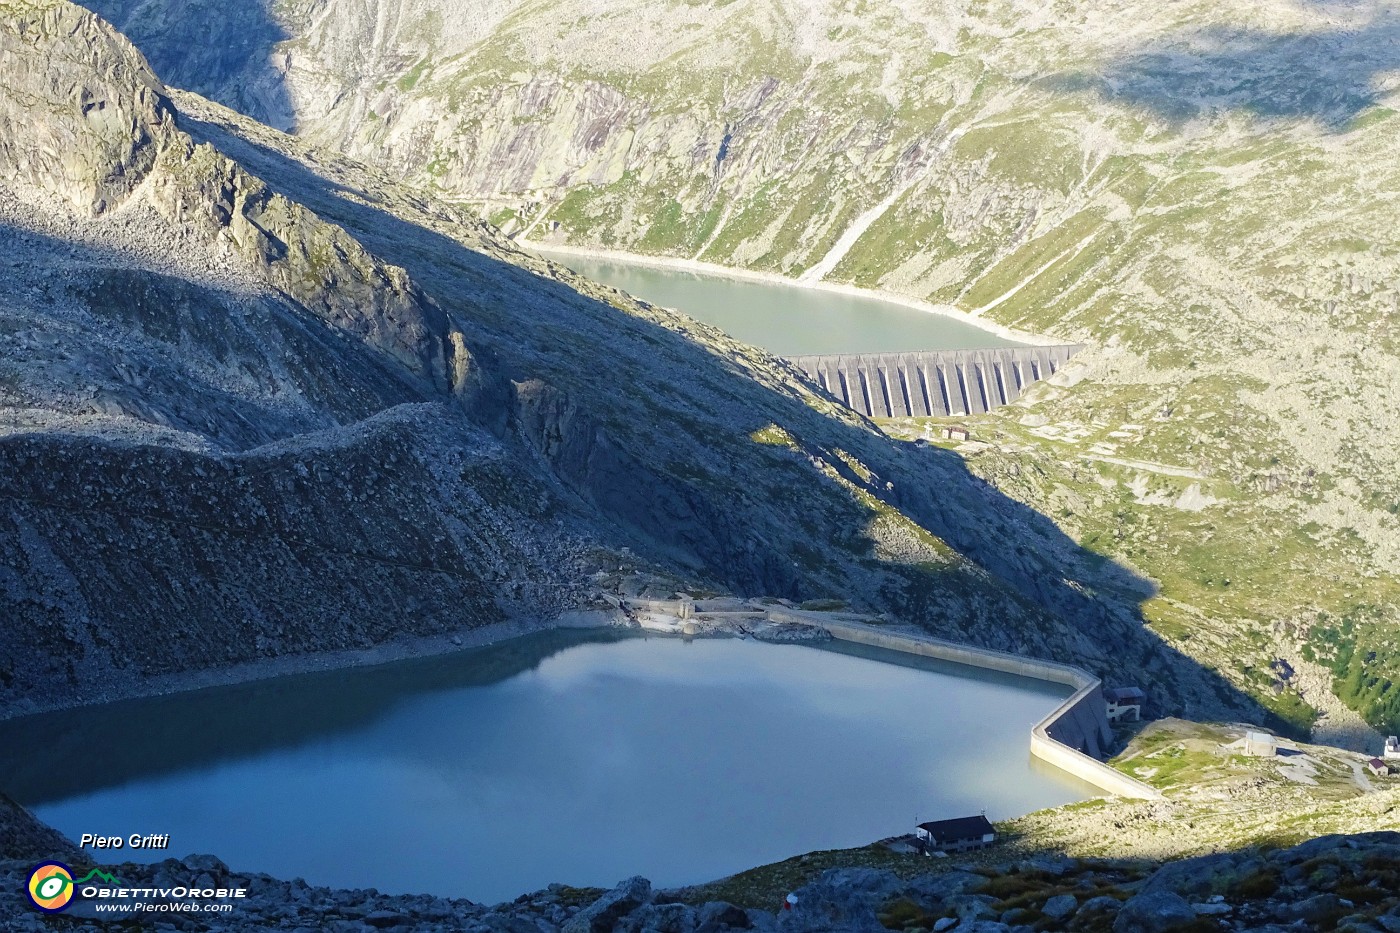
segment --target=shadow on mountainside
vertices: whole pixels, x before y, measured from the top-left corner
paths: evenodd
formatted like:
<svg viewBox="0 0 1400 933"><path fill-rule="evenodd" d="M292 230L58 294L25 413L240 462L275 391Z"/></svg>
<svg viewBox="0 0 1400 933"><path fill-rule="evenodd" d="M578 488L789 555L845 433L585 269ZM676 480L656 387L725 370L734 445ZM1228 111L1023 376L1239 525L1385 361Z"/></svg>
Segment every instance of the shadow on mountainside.
<svg viewBox="0 0 1400 933"><path fill-rule="evenodd" d="M1182 31L1146 44L1107 63L1101 72L1079 72L1049 79L1046 83L1056 90L1095 90L1105 98L1143 108L1175 124L1229 112L1247 113L1264 120L1311 120L1333 133L1344 131L1354 119L1388 95L1377 86L1380 79L1400 66L1400 14L1385 9L1363 25L1352 28L1339 26L1298 33L1278 33L1246 28L1208 26ZM1307 5L1324 10L1341 5L1315 2Z"/></svg>
<svg viewBox="0 0 1400 933"><path fill-rule="evenodd" d="M293 38L273 14L273 0L76 0L120 30L144 54L158 75L173 86L191 89L266 124L285 130L296 130L297 110L276 62L278 45Z"/></svg>
<svg viewBox="0 0 1400 933"><path fill-rule="evenodd" d="M181 126L198 140L211 142L273 187L348 230L382 259L405 268L454 318L494 379L491 394L505 411L486 412L486 419L582 500L617 523L623 542L685 574L707 576L745 595L850 598L864 579L878 581L855 600L891 611L941 634L1015 652L1073 658L1113 682L1142 679L1160 712L1268 719L1256 703L1213 672L1169 647L1144 625L1140 605L1155 589L1131 570L1081 548L1048 519L971 474L960 456L947 450L892 440L859 419L822 414L788 385L765 382L741 359L720 354L688 336L685 321L649 320L478 250L444 233L396 215L346 196L361 193L223 125L181 115ZM878 554L869 528L874 521L898 521L901 511L1011 590L953 563ZM775 423L794 436L791 446L763 445L756 436ZM710 443L719 433L741 437L734 447ZM583 403L589 397L607 400L591 412Z"/></svg>
<svg viewBox="0 0 1400 933"><path fill-rule="evenodd" d="M308 316L295 302L275 294L237 293L175 275L136 267L114 248L87 244L80 248L51 234L17 227L0 218L0 254L33 270L54 267L56 272L44 288L45 299L57 305L82 308L89 344L43 364L41 379L13 377L27 403L79 416L96 411L165 429L168 442L197 437L225 452L246 451L280 440L357 422L397 405L438 401L394 360L367 350L361 341ZM7 313L7 327L27 333L27 342L62 342L72 337L73 321L18 302Z"/></svg>

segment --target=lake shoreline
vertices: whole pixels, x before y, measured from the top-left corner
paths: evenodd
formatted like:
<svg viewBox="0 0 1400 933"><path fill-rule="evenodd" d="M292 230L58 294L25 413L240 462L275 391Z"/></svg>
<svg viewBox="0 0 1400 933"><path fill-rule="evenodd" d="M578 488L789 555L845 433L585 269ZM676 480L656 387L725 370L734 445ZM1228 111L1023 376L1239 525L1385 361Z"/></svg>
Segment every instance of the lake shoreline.
<svg viewBox="0 0 1400 933"><path fill-rule="evenodd" d="M540 242L535 240L515 239L513 243L520 249L533 253L548 261L559 262L554 256L575 256L592 260L670 271L686 272L701 276L805 289L870 300L944 317L978 328L1003 339L1034 346L1055 346L1070 342L1060 338L1017 330L968 313L950 305L934 303L888 291L867 289L843 283L802 281L775 273L755 271L697 260L630 253L625 251Z"/></svg>
<svg viewBox="0 0 1400 933"><path fill-rule="evenodd" d="M1085 788L1057 773L1036 770L1022 752L1020 728L1057 700L1036 687L915 664L889 666L880 651L831 652L788 643L763 645L760 638L655 637L606 629L555 630L559 635L449 654L422 665L392 665L301 677L287 688L218 690L115 705L99 715L82 708L5 732L16 748L39 747L38 739L60 733L84 758L39 759L7 765L6 791L71 837L91 827L124 836L127 819L148 822L168 810L171 823L161 826L186 847L284 877L315 867L308 882L343 889L368 887L405 896L420 889L491 904L554 882L600 887L642 870L668 888L702 883L800 852L859 846L905 829L907 801L918 799L949 818L984 807L1006 818L1086 798ZM226 830L195 804L236 785L253 824L289 800L313 800L324 813L365 813L354 828L316 817L290 820L290 837L315 840L317 826L339 833L338 852L355 853L358 838L408 842L391 863L356 855L318 861L315 850L268 843L264 827ZM745 830L770 812L763 790L798 786L819 760L831 771L854 769L821 793L883 779L889 788L820 827L789 812L750 839ZM537 826L527 815L566 812L572 799L606 803L584 821L556 820L555 832L574 832L567 850L588 849L579 825L606 823L607 871L596 872L591 859L522 857L520 868L489 869L477 856L510 851ZM465 845L458 853L473 875L423 865L424 876L394 867L470 834L490 844L480 851ZM957 715L930 726L929 709L1001 710L994 730L970 727ZM754 811L721 832L709 815L727 776L750 794L721 793L725 811ZM427 806L431 817L391 813L390 800ZM566 795L548 798L556 781L533 776L565 774ZM862 748L841 766L829 762L835 750ZM476 802L491 799L499 814L486 819ZM944 741L909 742L931 728ZM741 751L739 765L717 750ZM629 740L604 740L613 727ZM673 841L695 828L686 847Z"/></svg>
<svg viewBox="0 0 1400 933"><path fill-rule="evenodd" d="M490 624L479 628L399 639L366 647L293 654L222 666L147 677L134 676L106 686L101 692L48 702L38 701L24 708L0 708L0 721L67 710L101 706L117 702L197 692L206 689L251 683L308 673L340 671L445 655L551 630L619 627L625 624L625 615L614 610L577 610L552 619L518 619Z"/></svg>

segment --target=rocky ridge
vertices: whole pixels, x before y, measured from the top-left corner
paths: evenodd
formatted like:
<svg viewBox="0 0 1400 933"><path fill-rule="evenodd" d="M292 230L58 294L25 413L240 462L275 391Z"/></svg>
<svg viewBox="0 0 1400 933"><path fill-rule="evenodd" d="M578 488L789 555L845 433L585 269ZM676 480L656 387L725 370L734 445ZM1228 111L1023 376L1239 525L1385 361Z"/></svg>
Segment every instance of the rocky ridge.
<svg viewBox="0 0 1400 933"><path fill-rule="evenodd" d="M1386 2L1339 4L1267 0L1242 5L1073 2L1049 7L1009 0L966 8L914 1L877 9L811 0L741 0L735 3L501 3L484 12L434 0L280 4L261 17L242 8L239 34L255 36L249 54L209 56L208 19L194 5L153 0L93 0L181 83L330 147L362 157L529 238L615 248L882 288L1013 326L1090 344L1072 390L1045 389L1017 407L980 420L968 468L1054 521L1078 542L1153 579L1164 594L1145 609L1159 635L1306 729L1308 687L1264 673L1275 662L1338 657L1325 630L1350 617L1378 660L1363 678L1400 683L1397 597L1400 389L1395 337L1397 243L1386 193L1394 188L1394 19ZM1364 687L1343 697L1376 723L1398 714L1400 694ZM929 425L905 422L888 430L918 438Z"/></svg>
<svg viewBox="0 0 1400 933"><path fill-rule="evenodd" d="M1081 552L1048 524L967 474L957 457L892 440L815 393L788 365L674 313L643 305L514 249L491 228L361 166L162 84L131 47L114 36L103 45L119 62L90 74L75 64L100 21L70 3L13 3L2 25L5 60L48 98L0 89L0 110L13 123L25 115L69 143L71 172L33 176L17 149L0 166L0 225L15 286L1 307L0 592L8 613L0 664L7 713L140 691L151 678L516 623L534 626L597 599L596 571L659 570L675 587L803 599L838 598L950 634L1108 670L1122 643L1168 709L1187 699L1244 717L1263 713L1140 629L1142 582ZM93 120L90 113L147 114L139 134L130 119ZM111 152L132 170L97 171ZM131 186L98 189L123 171Z"/></svg>

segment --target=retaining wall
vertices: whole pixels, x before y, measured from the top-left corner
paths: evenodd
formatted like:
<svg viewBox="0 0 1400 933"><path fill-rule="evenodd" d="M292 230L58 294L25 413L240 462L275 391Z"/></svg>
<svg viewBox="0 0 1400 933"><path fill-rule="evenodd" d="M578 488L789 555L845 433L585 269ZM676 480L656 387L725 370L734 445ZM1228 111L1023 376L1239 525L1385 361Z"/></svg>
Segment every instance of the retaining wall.
<svg viewBox="0 0 1400 933"><path fill-rule="evenodd" d="M1161 799L1161 792L1105 764L1096 758L1113 738L1106 717L1101 681L1088 672L1073 666L960 644L928 636L889 632L860 622L822 618L821 614L777 609L769 611L770 619L820 626L838 639L1044 680L1076 688L1074 693L1031 729L1031 754L1115 795L1139 799Z"/></svg>
<svg viewBox="0 0 1400 933"><path fill-rule="evenodd" d="M707 618L743 618L764 617L775 622L787 622L820 627L837 639L1038 679L1074 688L1074 693L1031 729L1030 753L1109 793L1135 799L1161 799L1161 792L1097 760L1112 740L1101 681L1083 669L1070 665L971 646L920 634L888 631L852 618L838 618L829 613L747 604L734 599L712 601L628 599L617 599L618 606L679 616L701 607L712 610L703 614Z"/></svg>
<svg viewBox="0 0 1400 933"><path fill-rule="evenodd" d="M909 417L942 417L984 413L1008 405L1022 395L1030 385L1057 372L1083 345L1056 345L949 351L801 356L791 359L810 379L848 407L872 418Z"/></svg>

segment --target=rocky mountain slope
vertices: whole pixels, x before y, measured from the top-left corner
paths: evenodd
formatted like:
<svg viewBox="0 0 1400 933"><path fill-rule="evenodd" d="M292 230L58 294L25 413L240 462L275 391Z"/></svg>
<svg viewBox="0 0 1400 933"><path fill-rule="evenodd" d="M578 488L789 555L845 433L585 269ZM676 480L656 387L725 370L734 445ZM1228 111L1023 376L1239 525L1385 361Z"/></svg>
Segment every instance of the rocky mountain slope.
<svg viewBox="0 0 1400 933"><path fill-rule="evenodd" d="M876 6L824 0L737 0L729 3L551 0L477 5L418 0L234 3L236 31L218 34L198 2L95 0L90 5L120 24L172 79L323 145L359 156L529 238L629 249L882 288L1093 346L1072 392L1049 391L979 424L968 467L1093 549L1160 584L1145 613L1159 634L1302 724L1333 706L1327 683L1375 723L1400 724L1400 588L1400 430L1395 151L1395 9L1387 1L1257 0L1244 4L1107 2L953 4L921 0ZM891 427L918 437L922 424Z"/></svg>
<svg viewBox="0 0 1400 933"><path fill-rule="evenodd" d="M771 904L741 906L722 901L690 902L676 892L653 890L645 877L628 878L610 890L555 885L494 907L426 895L387 895L371 890L335 890L229 868L215 857L197 856L150 865L119 866L126 885L168 889L192 875L210 886L244 887L250 894L228 914L180 916L178 929L195 931L328 929L345 932L390 929L426 933L515 931L541 933L722 933L745 931L805 933L883 933L887 930L1022 933L1055 929L1088 933L1197 933L1203 931L1339 930L1390 933L1400 928L1400 906L1394 893L1400 833L1377 832L1352 836L1327 836L1291 848L1222 853L1162 865L1140 860L1074 859L1044 855L996 864L942 866L911 858L904 872L863 868L833 868L796 887L797 907L780 911ZM0 856L0 903L15 919L5 929L36 932L48 926L28 911L20 892L31 865ZM74 910L64 915L66 929L94 932L110 925Z"/></svg>
<svg viewBox="0 0 1400 933"><path fill-rule="evenodd" d="M11 286L0 300L0 693L5 713L152 689L155 678L507 624L531 626L592 602L622 577L677 588L852 602L998 647L1065 658L1150 685L1163 709L1209 709L1259 717L1250 700L1143 629L1138 605L1151 591L1142 580L1081 550L1049 522L968 473L960 458L934 447L898 442L816 394L784 363L670 312L639 304L513 249L496 231L345 158L324 153L192 95L168 90L133 47L93 15L61 0L8 0L0 5L0 123L0 231Z"/></svg>

